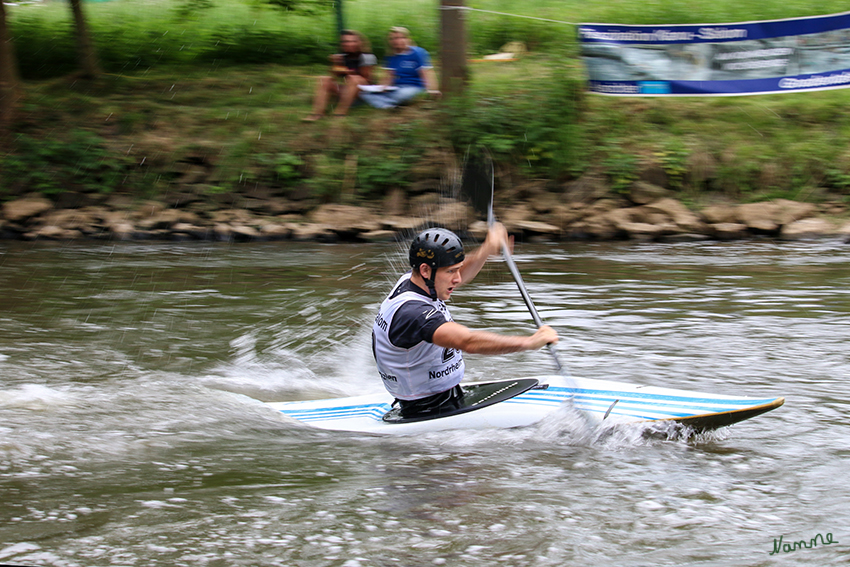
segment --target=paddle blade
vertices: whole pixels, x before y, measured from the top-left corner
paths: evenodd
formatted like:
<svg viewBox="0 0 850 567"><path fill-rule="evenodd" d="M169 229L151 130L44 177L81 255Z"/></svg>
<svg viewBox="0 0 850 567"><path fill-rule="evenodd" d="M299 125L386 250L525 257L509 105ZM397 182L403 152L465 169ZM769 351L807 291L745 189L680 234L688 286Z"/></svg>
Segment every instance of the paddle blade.
<svg viewBox="0 0 850 567"><path fill-rule="evenodd" d="M493 218L492 207L493 199L494 169L492 160L486 149L481 149L475 152L467 151L464 161L460 194L460 199L470 204L474 209L479 220L485 220L491 225Z"/></svg>

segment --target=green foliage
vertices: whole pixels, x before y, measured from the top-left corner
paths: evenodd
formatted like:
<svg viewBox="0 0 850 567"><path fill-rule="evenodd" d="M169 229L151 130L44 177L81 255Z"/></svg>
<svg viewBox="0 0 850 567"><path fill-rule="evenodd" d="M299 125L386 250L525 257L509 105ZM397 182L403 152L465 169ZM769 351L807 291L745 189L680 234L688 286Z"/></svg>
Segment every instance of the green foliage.
<svg viewBox="0 0 850 567"><path fill-rule="evenodd" d="M296 11L307 14L318 14L330 10L336 3L332 0L260 0L266 4L287 11Z"/></svg>
<svg viewBox="0 0 850 567"><path fill-rule="evenodd" d="M197 16L199 12L205 11L214 8L214 3L210 0L181 0L173 10L177 19L179 20L192 18Z"/></svg>
<svg viewBox="0 0 850 567"><path fill-rule="evenodd" d="M826 181L829 186L838 190L843 193L850 194L850 174L838 168L833 167L826 169L825 174Z"/></svg>
<svg viewBox="0 0 850 567"><path fill-rule="evenodd" d="M357 171L357 185L359 194L367 198L378 196L384 193L387 188L407 185L408 179L410 156L405 157L402 152L396 152L367 153L358 160Z"/></svg>
<svg viewBox="0 0 850 567"><path fill-rule="evenodd" d="M57 76L73 72L77 68L76 47L72 26L70 22L51 23L36 17L15 18L10 28L14 44L15 53L22 78L31 79Z"/></svg>
<svg viewBox="0 0 850 567"><path fill-rule="evenodd" d="M356 175L357 196L368 199L382 197L391 188L408 186L412 180L412 171L428 153L429 149L442 142L441 130L434 128L435 124L430 120L424 120L420 118L404 121L392 120L378 138L366 131L362 135L370 141L364 145L357 145L349 150L357 156Z"/></svg>
<svg viewBox="0 0 850 567"><path fill-rule="evenodd" d="M311 195L318 198L324 202L333 202L338 200L341 193L345 170L344 160L336 157L323 154L314 156L312 167L314 175L307 179L307 183L310 188Z"/></svg>
<svg viewBox="0 0 850 567"><path fill-rule="evenodd" d="M242 27L231 26L219 28L212 32L209 41L196 52L196 60L218 64L222 63L236 65L286 62L287 64L298 65L327 61L327 54L333 49L330 44L321 40L321 35L306 36L302 34L288 34L246 26Z"/></svg>
<svg viewBox="0 0 850 567"><path fill-rule="evenodd" d="M760 189L759 177L765 157L762 148L749 144L742 144L733 148L727 149L728 158L719 165L716 179L716 183L719 188L733 197L738 197L756 192Z"/></svg>
<svg viewBox="0 0 850 567"><path fill-rule="evenodd" d="M303 175L301 168L305 165L305 161L300 157L294 154L285 152L280 152L275 157L274 166L273 170L278 180L287 185L296 180L300 179Z"/></svg>
<svg viewBox="0 0 850 567"><path fill-rule="evenodd" d="M336 22L325 1L294 0L273 8L267 0L127 0L86 5L102 66L112 75L83 90L67 81L30 81L23 107L26 133L0 164L8 191L27 189L55 192L67 187L88 189L143 184L171 187L178 179L157 144L173 149L199 137L216 150L209 191L234 191L244 187L309 188L322 200L337 199L344 184L361 198L379 198L391 187L405 187L441 165L419 159L431 149L444 147L446 138L460 157L471 147L485 145L501 164L538 178L563 180L588 170L603 171L616 191L625 192L636 177L640 160L651 151L675 188L722 190L733 196L751 198L766 194L808 195L812 186L850 194L850 154L844 155L850 124L845 91L705 99L632 99L586 95L571 27L484 13L467 14L470 54L492 53L508 41L524 41L532 51L516 62L469 64L472 75L466 95L387 114L360 108L335 131L324 122L308 126L296 121L307 112L314 82L307 78L325 69L328 53L336 48ZM647 4L581 4L536 0L522 5L506 0L482 0L481 8L570 21L618 21L625 23L744 20L811 15L836 10L837 4L741 5L730 0L684 7L668 0ZM55 2L40 5L11 8L10 25L25 78L51 77L76 70L73 25L67 3ZM409 25L417 42L437 56L440 14L432 0L386 0L382 2L346 2L346 24L367 34L379 55L388 26ZM97 123L111 140L81 144L71 140ZM686 187L688 162L707 163L696 187ZM35 141L34 130L51 131L54 138ZM703 149L709 160L689 155L689 147ZM135 167L130 167L125 151L134 145ZM292 65L316 64L306 70Z"/></svg>
<svg viewBox="0 0 850 567"><path fill-rule="evenodd" d="M469 23L469 37L470 45L478 54L483 55L498 52L502 46L510 42L518 41L524 43L530 51L536 51L547 49L561 48L566 45L573 50L577 50L575 35L570 33L566 33L564 27L550 23L485 14L477 14ZM518 11L515 4L508 12L521 13L526 10Z"/></svg>
<svg viewBox="0 0 850 567"><path fill-rule="evenodd" d="M178 63L213 62L217 64L273 63L302 64L327 62L327 54L336 49L336 25L332 0L181 0L173 5L151 5L147 2L127 0L86 5L86 12L94 43L104 70L113 73ZM76 69L74 27L66 3L54 2L35 9L24 7L13 9L10 26L22 74L26 78L47 78L69 73ZM347 25L361 31L371 40L376 55L384 56L384 38L390 25L408 25L418 44L435 54L439 45L439 12L430 0L391 0L375 5L368 3L345 3ZM521 41L536 50L576 44L573 35L558 27L539 22L498 18L469 19L470 52L491 53L507 41Z"/></svg>
<svg viewBox="0 0 850 567"><path fill-rule="evenodd" d="M612 144L602 149L606 157L602 160L602 165L605 174L610 181L612 190L618 193L626 193L637 178L637 172L639 160L635 155L624 150L615 143Z"/></svg>
<svg viewBox="0 0 850 567"><path fill-rule="evenodd" d="M281 63L302 62L325 62L337 39L331 0L125 0L86 4L86 13L94 41L107 73L181 62L214 61L218 64L243 64L246 53L256 63ZM683 5L675 0L647 2L584 3L542 0L519 3L507 0L485 0L477 8L554 20L549 22L483 13L467 16L468 51L473 54L493 53L508 41L522 41L534 52L562 51L575 57L577 45L573 28L560 22L605 21L614 23L651 24L742 21L808 16L847 10L846 3L839 0L787 3L744 3L728 0ZM75 68L73 25L67 2L49 2L31 6L21 5L10 10L9 23L24 78L43 78L69 73ZM439 43L439 9L434 0L384 0L380 2L345 2L346 24L370 37L378 55L383 55L383 40L390 25L407 25L418 44L435 53ZM835 106L833 113L843 113L843 104ZM228 49L219 49L223 39Z"/></svg>
<svg viewBox="0 0 850 567"><path fill-rule="evenodd" d="M306 176L307 163L301 156L289 152L265 153L254 148L248 143L242 142L232 149L228 157L227 167L231 170L231 176L224 179L232 184L261 183L285 187L290 187L296 184Z"/></svg>
<svg viewBox="0 0 850 567"><path fill-rule="evenodd" d="M450 126L450 139L458 152L464 152L468 147L485 146L496 157L520 162L533 174L545 174L555 177L563 176L577 167L582 150L582 137L578 122L582 93L582 82L569 76L567 70L553 65L549 70L549 76L537 79L537 88L510 95L479 98L473 94L459 97L447 105L447 121Z"/></svg>
<svg viewBox="0 0 850 567"><path fill-rule="evenodd" d="M209 185L204 187L204 193L208 195L219 195L228 193L229 189L225 187L218 185Z"/></svg>
<svg viewBox="0 0 850 567"><path fill-rule="evenodd" d="M37 139L22 134L15 140L12 152L0 158L0 166L12 189L38 191L47 195L56 194L69 190L109 192L121 184L126 172L124 159L106 149L102 138L86 130L77 129L70 132L68 139L50 138Z"/></svg>
<svg viewBox="0 0 850 567"><path fill-rule="evenodd" d="M113 2L86 6L88 22L101 65L107 73L124 73L165 65L207 63L234 65L250 63L280 63L295 64L324 63L335 44L333 27L328 17L308 11L289 12L267 9L261 14L244 2L212 2L208 0L186 0L171 9L153 9L139 2ZM76 43L70 11L64 3L54 2L38 10L28 9L16 10L10 26L20 70L24 79L42 79L71 73L76 70Z"/></svg>
<svg viewBox="0 0 850 567"><path fill-rule="evenodd" d="M450 129L449 134L454 147L460 152L471 146L485 146L495 155L507 156L514 153L520 143L519 133L520 121L508 97L485 97L481 98L466 95L450 99L446 107L446 121Z"/></svg>
<svg viewBox="0 0 850 567"><path fill-rule="evenodd" d="M687 161L689 153L680 141L676 140L671 140L666 143L663 149L655 153L656 158L659 159L662 168L667 175L670 187L676 189L681 189L687 172Z"/></svg>
<svg viewBox="0 0 850 567"><path fill-rule="evenodd" d="M281 152L270 154L257 151L250 147L246 148L243 142L242 149L231 153L230 162L234 175L230 178L230 182L235 183L261 182L284 187L290 187L298 183L307 175L307 162L299 155L289 152ZM235 177L237 170L239 177Z"/></svg>

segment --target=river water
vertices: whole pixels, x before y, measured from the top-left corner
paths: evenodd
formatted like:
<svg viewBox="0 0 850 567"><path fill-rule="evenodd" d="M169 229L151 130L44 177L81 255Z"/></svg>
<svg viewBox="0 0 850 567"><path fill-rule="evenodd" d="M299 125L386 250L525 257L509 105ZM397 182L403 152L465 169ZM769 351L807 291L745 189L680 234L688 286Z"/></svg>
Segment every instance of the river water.
<svg viewBox="0 0 850 567"><path fill-rule="evenodd" d="M382 390L370 356L370 319L404 262L399 245L241 244L0 244L0 564L64 566L325 566L512 565L701 566L845 565L850 547L850 424L850 248L837 241L785 243L763 242L662 244L570 243L518 246L516 258L543 318L561 333L560 356L574 375L736 395L787 397L784 407L712 434L670 439L643 436L638 426L601 434L581 430L565 413L532 428L389 438L321 431L297 425L261 402L353 395ZM503 262L495 261L453 298L453 314L460 323L501 332L528 333L533 324ZM550 373L553 365L544 351L495 357L467 356L468 377L478 379ZM785 545L815 539L814 548Z"/></svg>

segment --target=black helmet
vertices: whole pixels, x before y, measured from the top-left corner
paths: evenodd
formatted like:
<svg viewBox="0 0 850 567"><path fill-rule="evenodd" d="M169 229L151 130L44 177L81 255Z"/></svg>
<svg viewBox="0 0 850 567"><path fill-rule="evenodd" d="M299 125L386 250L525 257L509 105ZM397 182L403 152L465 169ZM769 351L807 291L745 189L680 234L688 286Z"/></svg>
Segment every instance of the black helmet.
<svg viewBox="0 0 850 567"><path fill-rule="evenodd" d="M434 270L438 268L454 265L463 261L465 257L462 242L456 234L444 228L432 228L424 231L415 237L411 245L409 257L411 266L415 268L422 264L426 264Z"/></svg>

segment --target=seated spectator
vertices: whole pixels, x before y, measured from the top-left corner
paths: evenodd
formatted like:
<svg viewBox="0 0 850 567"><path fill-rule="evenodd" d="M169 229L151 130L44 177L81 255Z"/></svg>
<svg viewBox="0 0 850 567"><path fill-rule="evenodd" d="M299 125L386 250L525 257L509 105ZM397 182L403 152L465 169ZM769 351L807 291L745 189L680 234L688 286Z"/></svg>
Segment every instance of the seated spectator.
<svg viewBox="0 0 850 567"><path fill-rule="evenodd" d="M334 112L334 116L345 116L357 96L359 85L371 85L373 68L377 63L377 59L370 51L368 40L359 32L352 30L343 30L340 37L340 41L342 53L331 55L330 59L332 64L331 75L319 78L316 88L312 113L302 120L307 121L315 121L322 118L331 98L338 97L339 101Z"/></svg>
<svg viewBox="0 0 850 567"><path fill-rule="evenodd" d="M385 68L386 74L381 82L382 87L376 87L360 93L360 98L375 108L392 108L406 103L419 94L426 91L431 95L440 96L436 76L427 51L413 43L408 30L402 27L392 27L388 35L390 54L386 60Z"/></svg>

